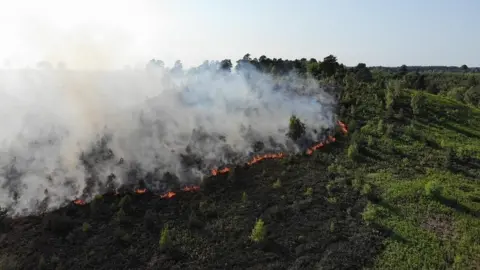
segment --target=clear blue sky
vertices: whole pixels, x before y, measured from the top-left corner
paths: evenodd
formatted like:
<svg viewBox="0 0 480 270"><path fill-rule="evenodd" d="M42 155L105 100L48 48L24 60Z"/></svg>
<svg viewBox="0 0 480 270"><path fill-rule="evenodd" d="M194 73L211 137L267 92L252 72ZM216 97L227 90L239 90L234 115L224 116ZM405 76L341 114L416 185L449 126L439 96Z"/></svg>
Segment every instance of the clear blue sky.
<svg viewBox="0 0 480 270"><path fill-rule="evenodd" d="M351 66L363 61L368 65L458 65L480 66L480 8L480 0L405 0L401 1L371 0L339 0L335 1L313 0L143 0L134 1L120 0L113 1L73 0L69 1L51 0L17 0L5 5L0 13L0 32L6 30L0 49L0 58L12 60L24 58L37 61L44 60L86 63L86 59L94 59L105 63L114 59L119 63L139 63L152 58L163 59L170 66L177 59L181 59L187 66L200 63L206 59L241 58L246 52L255 57L265 54L270 57L293 58L311 57L322 59L329 54L335 54L341 62ZM89 58L84 55L96 55Z"/></svg>
<svg viewBox="0 0 480 270"><path fill-rule="evenodd" d="M319 0L246 0L239 1L217 0L206 1L186 0L177 0L172 8L177 12L186 9L188 20L213 39L222 37L222 33L232 32L226 38L231 49L225 52L238 55L246 51L255 56L262 54L289 58L310 57L322 58L330 53L337 55L339 60L349 65L353 65L359 62L365 62L369 65L459 65L480 66L480 0L405 0L401 1L369 0L362 1L356 0L323 1Z"/></svg>

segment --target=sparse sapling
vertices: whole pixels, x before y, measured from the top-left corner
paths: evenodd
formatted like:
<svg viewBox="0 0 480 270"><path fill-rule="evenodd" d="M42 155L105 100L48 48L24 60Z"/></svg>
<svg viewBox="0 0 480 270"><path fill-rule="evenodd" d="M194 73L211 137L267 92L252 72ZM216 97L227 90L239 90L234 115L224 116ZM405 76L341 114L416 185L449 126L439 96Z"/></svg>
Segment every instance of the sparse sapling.
<svg viewBox="0 0 480 270"><path fill-rule="evenodd" d="M263 242L266 235L266 229L264 225L264 221L262 219L258 219L253 229L252 230L250 238L253 242L260 243L258 242Z"/></svg>

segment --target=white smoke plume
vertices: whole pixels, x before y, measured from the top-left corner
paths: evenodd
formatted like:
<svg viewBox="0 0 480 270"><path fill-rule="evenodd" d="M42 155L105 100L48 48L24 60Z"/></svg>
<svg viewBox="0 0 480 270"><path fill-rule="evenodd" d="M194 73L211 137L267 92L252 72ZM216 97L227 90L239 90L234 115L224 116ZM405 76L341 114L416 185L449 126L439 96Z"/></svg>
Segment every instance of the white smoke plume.
<svg viewBox="0 0 480 270"><path fill-rule="evenodd" d="M251 67L244 67L243 71L221 72L215 63L187 70L172 70L159 68L135 70L81 71L51 68L44 69L0 70L0 183L0 206L9 207L17 214L28 214L40 208L52 209L81 196L98 194L106 184L117 187L135 179L144 179L148 173L158 176L147 181L147 188L154 190L166 189L161 176L167 172L177 176L181 182L188 182L207 174L215 166L246 161L257 152L301 151L303 146L289 141L286 135L291 114L297 115L307 126L306 143L320 139L313 129L330 128L334 123L333 99L315 80L292 75L277 77L257 72ZM139 169L135 175L130 174L133 163ZM258 142L264 143L263 149L254 149Z"/></svg>

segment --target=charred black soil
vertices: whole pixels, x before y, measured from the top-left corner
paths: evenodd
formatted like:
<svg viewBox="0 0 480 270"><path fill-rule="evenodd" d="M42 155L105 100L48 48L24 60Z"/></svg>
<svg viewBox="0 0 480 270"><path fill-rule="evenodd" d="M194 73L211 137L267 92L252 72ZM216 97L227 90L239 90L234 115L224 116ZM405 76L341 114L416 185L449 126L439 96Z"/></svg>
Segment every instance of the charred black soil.
<svg viewBox="0 0 480 270"><path fill-rule="evenodd" d="M364 223L361 214L367 202L350 184L348 180L336 179L326 169L342 149L342 142L337 142L308 156L287 157L279 160L265 160L251 166L239 166L227 173L205 179L200 190L190 192L180 191L173 198L167 199L151 193L137 194L104 195L83 206L71 204L55 212L3 221L6 225L0 237L0 250L3 269L359 269L371 265L382 246L385 235ZM264 220L266 235L264 241L256 243L249 237L258 219ZM163 228L168 228L167 240L160 243Z"/></svg>

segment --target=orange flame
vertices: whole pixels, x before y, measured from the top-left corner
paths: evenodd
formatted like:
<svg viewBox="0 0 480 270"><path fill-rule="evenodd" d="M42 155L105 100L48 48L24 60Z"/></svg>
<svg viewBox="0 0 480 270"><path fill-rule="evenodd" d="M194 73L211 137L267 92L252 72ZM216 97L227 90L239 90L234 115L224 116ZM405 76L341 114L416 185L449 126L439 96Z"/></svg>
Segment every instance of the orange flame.
<svg viewBox="0 0 480 270"><path fill-rule="evenodd" d="M137 189L134 191L138 194L142 194L146 193L147 189L145 188L143 189Z"/></svg>
<svg viewBox="0 0 480 270"><path fill-rule="evenodd" d="M286 156L286 154L282 153L279 153L275 154L267 154L260 156L255 156L252 160L247 163L248 165L252 165L261 161L261 160L270 159L277 159L282 158Z"/></svg>
<svg viewBox="0 0 480 270"><path fill-rule="evenodd" d="M75 200L72 202L77 205L86 205L86 201L79 199Z"/></svg>
<svg viewBox="0 0 480 270"><path fill-rule="evenodd" d="M161 194L161 198L165 198L168 199L173 198L176 194L177 193L171 191L166 193L162 195Z"/></svg>
<svg viewBox="0 0 480 270"><path fill-rule="evenodd" d="M212 169L211 172L212 175L215 176L219 174L221 174L226 173L230 171L230 169L226 167L227 168L219 169Z"/></svg>
<svg viewBox="0 0 480 270"><path fill-rule="evenodd" d="M343 133L346 134L348 133L348 129L345 123L344 123L339 120L337 122L339 125Z"/></svg>
<svg viewBox="0 0 480 270"><path fill-rule="evenodd" d="M287 155L284 153L278 153L274 154L268 154L256 156L246 164L252 165L266 159L278 159L283 158ZM332 136L328 136L326 140L315 145L307 149L306 154L311 155L314 151L319 149L325 146L325 145L336 141L336 138ZM229 172L230 168L226 167L222 169L212 169L211 172L212 175L215 176L219 174L223 174ZM196 191L200 190L200 186L187 186L181 189L187 192L192 191ZM345 123L344 123L339 120L337 122L341 129L344 134L348 134L348 129ZM170 191L166 193L159 196L163 198L169 199L174 197L177 193ZM86 203L84 200L78 199L73 201L75 205L85 205ZM137 189L134 191L138 194L142 194L146 193L147 189L145 188L143 189ZM119 195L118 191L116 191L116 195Z"/></svg>
<svg viewBox="0 0 480 270"><path fill-rule="evenodd" d="M187 192L190 191L196 191L200 190L200 187L198 186L187 186L183 188L182 189L182 190Z"/></svg>
<svg viewBox="0 0 480 270"><path fill-rule="evenodd" d="M187 192L192 191L196 191L200 190L200 187L198 186L187 186L183 188L182 187L182 191L186 191ZM177 195L176 194L176 193L172 191L170 191L166 193L161 195L160 197L166 199L170 199Z"/></svg>

